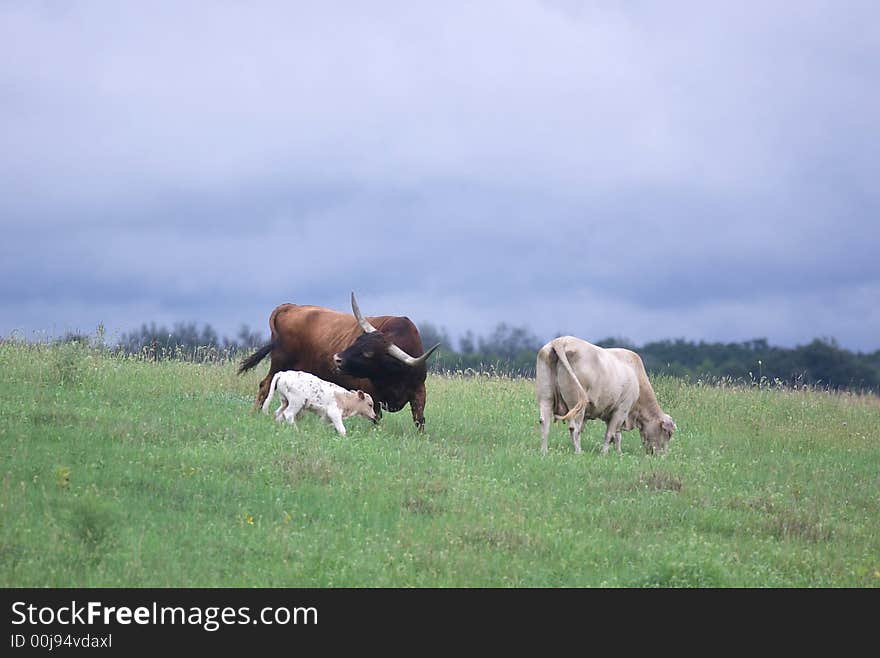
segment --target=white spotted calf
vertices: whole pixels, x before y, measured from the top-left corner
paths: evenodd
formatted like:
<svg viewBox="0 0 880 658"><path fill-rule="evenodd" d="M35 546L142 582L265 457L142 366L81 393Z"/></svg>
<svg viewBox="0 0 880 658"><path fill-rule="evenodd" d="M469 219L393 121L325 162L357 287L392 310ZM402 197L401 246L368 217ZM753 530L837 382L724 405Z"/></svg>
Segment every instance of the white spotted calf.
<svg viewBox="0 0 880 658"><path fill-rule="evenodd" d="M287 420L290 424L295 424L294 420L306 409L310 410L330 421L341 435L347 435L342 420L356 414L375 421L376 415L371 396L360 390L351 391L306 372L290 370L276 373L271 381L268 394L262 406L263 412L267 413L276 389L282 403L275 413L276 421Z"/></svg>

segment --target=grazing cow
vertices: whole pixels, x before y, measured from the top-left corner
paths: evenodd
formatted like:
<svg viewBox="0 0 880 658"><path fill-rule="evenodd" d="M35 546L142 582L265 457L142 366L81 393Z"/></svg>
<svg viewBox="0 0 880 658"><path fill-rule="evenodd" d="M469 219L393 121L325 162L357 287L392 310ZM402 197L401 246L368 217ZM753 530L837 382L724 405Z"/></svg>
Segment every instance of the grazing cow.
<svg viewBox="0 0 880 658"><path fill-rule="evenodd" d="M381 418L381 407L395 413L409 403L415 424L420 430L424 430L426 394L427 359L440 344L434 346L424 353L421 338L417 328L407 317L383 316L366 318L361 314L353 292L351 298L353 315L315 306L283 304L274 309L269 318L271 341L241 362L238 373L250 370L271 352L271 362L268 374L260 383L255 406L260 407L266 398L272 379L277 372L285 370L301 370L351 390L359 389L369 394L380 408L376 411Z"/></svg>
<svg viewBox="0 0 880 658"><path fill-rule="evenodd" d="M262 406L263 412L268 412L274 393L278 392L281 404L275 413L275 421L287 420L291 425L302 411L311 410L332 423L340 435L347 435L342 420L353 415L360 415L375 422L376 415L372 398L362 390L350 391L330 382L325 381L309 373L298 371L282 371L275 374L271 382L268 394Z"/></svg>
<svg viewBox="0 0 880 658"><path fill-rule="evenodd" d="M620 453L621 430L639 429L646 453L664 452L676 426L672 418L661 410L640 356L630 350L619 348L601 348L576 337L564 336L552 340L539 350L536 363L536 393L539 406L543 453L547 452L548 435L551 422L557 420L569 421L569 429L576 454L581 452L580 433L586 419L603 419L607 425L602 452L607 453L611 439Z"/></svg>

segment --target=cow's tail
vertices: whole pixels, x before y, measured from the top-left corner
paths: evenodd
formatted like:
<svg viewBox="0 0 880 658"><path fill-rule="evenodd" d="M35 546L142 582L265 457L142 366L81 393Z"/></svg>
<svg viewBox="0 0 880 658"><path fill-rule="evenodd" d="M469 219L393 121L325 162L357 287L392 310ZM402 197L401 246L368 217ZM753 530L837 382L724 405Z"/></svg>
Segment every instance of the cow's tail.
<svg viewBox="0 0 880 658"><path fill-rule="evenodd" d="M283 371L279 371L273 376L268 392L267 396L265 400L262 405L262 412L268 412L270 406L276 389L277 382Z"/></svg>
<svg viewBox="0 0 880 658"><path fill-rule="evenodd" d="M564 367L577 386L579 394L579 401L564 416L554 415L554 420L566 421L583 411L588 401L587 393L581 384L569 362L564 348L554 343L553 348L557 355L559 361Z"/></svg>
<svg viewBox="0 0 880 658"><path fill-rule="evenodd" d="M238 369L238 374L241 374L253 368L269 354L275 348L275 341L270 341L270 342L262 346L253 354L247 358L243 359Z"/></svg>

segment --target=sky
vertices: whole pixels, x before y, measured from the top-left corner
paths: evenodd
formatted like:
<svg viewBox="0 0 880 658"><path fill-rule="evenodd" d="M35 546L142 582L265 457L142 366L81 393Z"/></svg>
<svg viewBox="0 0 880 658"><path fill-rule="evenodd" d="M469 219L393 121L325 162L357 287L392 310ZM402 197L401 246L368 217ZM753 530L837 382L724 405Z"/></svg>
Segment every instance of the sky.
<svg viewBox="0 0 880 658"><path fill-rule="evenodd" d="M198 322L232 337L243 324L268 335L268 314L280 303L316 304L348 312L351 290L367 315L399 314L444 329L454 339L468 330L486 336L500 322L526 327L543 340L568 332L591 341L614 335L638 343L668 338L727 342L762 338L790 348L826 336L855 351L880 349L880 4L873 2L606 2L487 0L476 2L38 2L0 1L0 336L46 337L105 328L111 338L149 323Z"/></svg>

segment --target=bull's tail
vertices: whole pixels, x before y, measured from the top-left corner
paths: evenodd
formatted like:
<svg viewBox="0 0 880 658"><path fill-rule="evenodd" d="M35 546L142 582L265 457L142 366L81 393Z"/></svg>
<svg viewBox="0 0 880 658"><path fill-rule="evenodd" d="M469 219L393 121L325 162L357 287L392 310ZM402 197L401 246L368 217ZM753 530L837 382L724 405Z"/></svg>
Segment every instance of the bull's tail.
<svg viewBox="0 0 880 658"><path fill-rule="evenodd" d="M253 368L269 354L275 348L275 341L270 341L270 342L262 346L253 354L247 358L243 359L238 369L238 374L241 374Z"/></svg>
<svg viewBox="0 0 880 658"><path fill-rule="evenodd" d="M554 420L566 421L583 411L587 404L588 400L587 394L577 377L567 358L564 347L561 347L554 343L553 349L557 355L559 361L564 367L577 386L579 394L578 402L564 416L554 415Z"/></svg>
<svg viewBox="0 0 880 658"><path fill-rule="evenodd" d="M279 378L283 371L278 371L280 372L276 372L271 381L267 396L265 400L262 405L262 412L268 412L270 406L276 389L277 382Z"/></svg>

